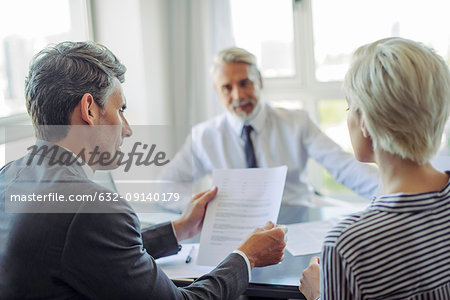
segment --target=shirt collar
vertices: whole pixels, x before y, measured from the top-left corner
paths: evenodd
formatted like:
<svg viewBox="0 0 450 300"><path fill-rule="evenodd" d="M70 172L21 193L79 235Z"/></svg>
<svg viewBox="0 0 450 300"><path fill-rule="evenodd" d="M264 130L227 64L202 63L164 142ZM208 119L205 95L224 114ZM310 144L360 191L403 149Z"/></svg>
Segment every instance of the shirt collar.
<svg viewBox="0 0 450 300"><path fill-rule="evenodd" d="M438 191L414 194L398 193L381 196L373 199L369 207L370 210L378 210L397 213L414 212L429 210L444 205L444 200L447 204L450 204L450 178L448 182L442 190ZM450 175L449 171L445 172Z"/></svg>
<svg viewBox="0 0 450 300"><path fill-rule="evenodd" d="M250 123L254 129L256 133L258 133L262 131L266 123L267 111L267 107L266 103L261 100L259 100L263 102L261 102L261 108L259 112L255 117Z"/></svg>
<svg viewBox="0 0 450 300"><path fill-rule="evenodd" d="M267 110L267 104L263 101L260 98L261 104L260 102L261 107L260 111L258 113L254 118L254 119L250 121L245 123L231 112L227 110L226 113L226 117L233 131L239 136L241 135L243 126L246 124L252 125L252 126L256 133L258 133L262 131L264 126L266 122Z"/></svg>
<svg viewBox="0 0 450 300"><path fill-rule="evenodd" d="M95 173L93 169L85 162L73 152L69 149L62 146L59 146L62 148L71 153L76 158L84 172L86 176L89 180L93 180Z"/></svg>

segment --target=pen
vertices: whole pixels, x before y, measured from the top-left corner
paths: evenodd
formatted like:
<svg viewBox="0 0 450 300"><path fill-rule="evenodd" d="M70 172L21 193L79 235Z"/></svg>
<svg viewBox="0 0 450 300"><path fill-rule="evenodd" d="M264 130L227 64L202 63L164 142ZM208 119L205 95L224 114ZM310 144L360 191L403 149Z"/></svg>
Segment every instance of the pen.
<svg viewBox="0 0 450 300"><path fill-rule="evenodd" d="M185 262L188 263L192 260L192 256L194 248L194 246L192 246L192 248L190 250Z"/></svg>

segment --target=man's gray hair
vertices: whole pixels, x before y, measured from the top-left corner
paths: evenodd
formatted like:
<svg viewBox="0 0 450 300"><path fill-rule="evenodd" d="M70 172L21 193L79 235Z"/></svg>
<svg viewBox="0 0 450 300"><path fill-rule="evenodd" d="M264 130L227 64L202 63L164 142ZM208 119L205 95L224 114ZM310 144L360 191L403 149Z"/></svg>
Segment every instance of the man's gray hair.
<svg viewBox="0 0 450 300"><path fill-rule="evenodd" d="M450 77L449 68L442 58L431 49L420 43L401 38L387 38L361 47L355 52L352 64L345 78L344 86L351 109L359 110L371 137L374 147L399 156L404 159L409 159L421 165L427 163L435 154L439 148L444 128L449 114L450 92Z"/></svg>
<svg viewBox="0 0 450 300"><path fill-rule="evenodd" d="M63 42L58 44L49 46L34 56L30 64L29 74L25 81L26 106L36 130L37 138L44 139L61 140L67 133L67 129L54 134L50 137L46 127L55 127L50 125L70 125L70 118L73 111L85 93L90 93L95 101L100 107L104 107L107 98L112 90L114 78L118 79L122 84L125 80L124 76L126 69L111 51L104 46L93 42ZM59 126L67 128L69 126Z"/></svg>
<svg viewBox="0 0 450 300"><path fill-rule="evenodd" d="M212 71L213 75L219 66L228 63L244 63L249 64L258 74L259 72L257 65L256 56L244 49L236 47L227 48L222 50L215 56Z"/></svg>

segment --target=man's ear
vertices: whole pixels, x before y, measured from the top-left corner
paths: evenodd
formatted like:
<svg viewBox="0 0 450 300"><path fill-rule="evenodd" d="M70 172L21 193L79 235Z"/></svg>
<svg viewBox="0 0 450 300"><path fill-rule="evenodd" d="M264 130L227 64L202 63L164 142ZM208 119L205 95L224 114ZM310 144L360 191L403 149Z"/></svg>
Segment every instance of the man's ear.
<svg viewBox="0 0 450 300"><path fill-rule="evenodd" d="M260 89L263 89L263 84L262 75L260 71L258 69L258 75L260 87Z"/></svg>
<svg viewBox="0 0 450 300"><path fill-rule="evenodd" d="M216 93L219 93L219 89L217 85L215 77L213 79L213 88Z"/></svg>
<svg viewBox="0 0 450 300"><path fill-rule="evenodd" d="M89 125L95 125L96 121L97 118L98 120L99 112L99 108L95 101L90 93L85 93L82 97L80 101L81 116L82 120L86 122Z"/></svg>

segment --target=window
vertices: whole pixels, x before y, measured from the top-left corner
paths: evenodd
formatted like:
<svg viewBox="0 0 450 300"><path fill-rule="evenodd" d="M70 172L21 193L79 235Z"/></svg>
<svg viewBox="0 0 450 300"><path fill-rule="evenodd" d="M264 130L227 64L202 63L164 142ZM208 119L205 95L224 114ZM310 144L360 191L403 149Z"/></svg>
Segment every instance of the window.
<svg viewBox="0 0 450 300"><path fill-rule="evenodd" d="M13 0L0 2L0 167L5 164L5 127L14 124L30 124L30 119L26 113L24 94L24 83L32 56L49 44L69 40L88 40L91 36L88 14L89 4L88 0ZM8 142L22 143L26 142L23 136L13 138L9 136ZM21 157L19 152L16 157Z"/></svg>
<svg viewBox="0 0 450 300"><path fill-rule="evenodd" d="M384 37L399 36L419 41L434 48L450 65L450 17L448 19L447 0L432 0L425 2L418 0L362 0L230 0L234 35L237 46L245 48L252 52L258 57L264 80L264 98L273 104L289 108L298 107L305 108L324 131L347 151L352 151L346 124L346 104L341 85L344 75L348 68L353 50L362 45ZM345 194L346 199L351 198L350 191L339 185L320 167L313 163L309 176L314 186L326 194L334 196ZM263 63L270 60L270 64Z"/></svg>
<svg viewBox="0 0 450 300"><path fill-rule="evenodd" d="M86 0L14 0L14 1L0 1L0 68L0 119L25 112L24 97L24 80L27 74L29 63L33 55L50 43L55 43L66 40L85 40L89 38L88 6Z"/></svg>
<svg viewBox="0 0 450 300"><path fill-rule="evenodd" d="M419 41L433 48L450 63L450 19L448 15L448 1L442 0L431 0L426 2L419 0L399 0L395 1L387 0L368 1L352 0L313 0L312 5L312 13L314 42L315 68L315 74L318 81L341 81L348 67L352 53L357 47L375 40L392 36L399 36Z"/></svg>
<svg viewBox="0 0 450 300"><path fill-rule="evenodd" d="M246 49L256 55L262 75L267 78L280 77L291 77L295 75L294 46L292 0L248 0L244 1L236 0L231 0L231 9L233 32L234 38L237 45Z"/></svg>

